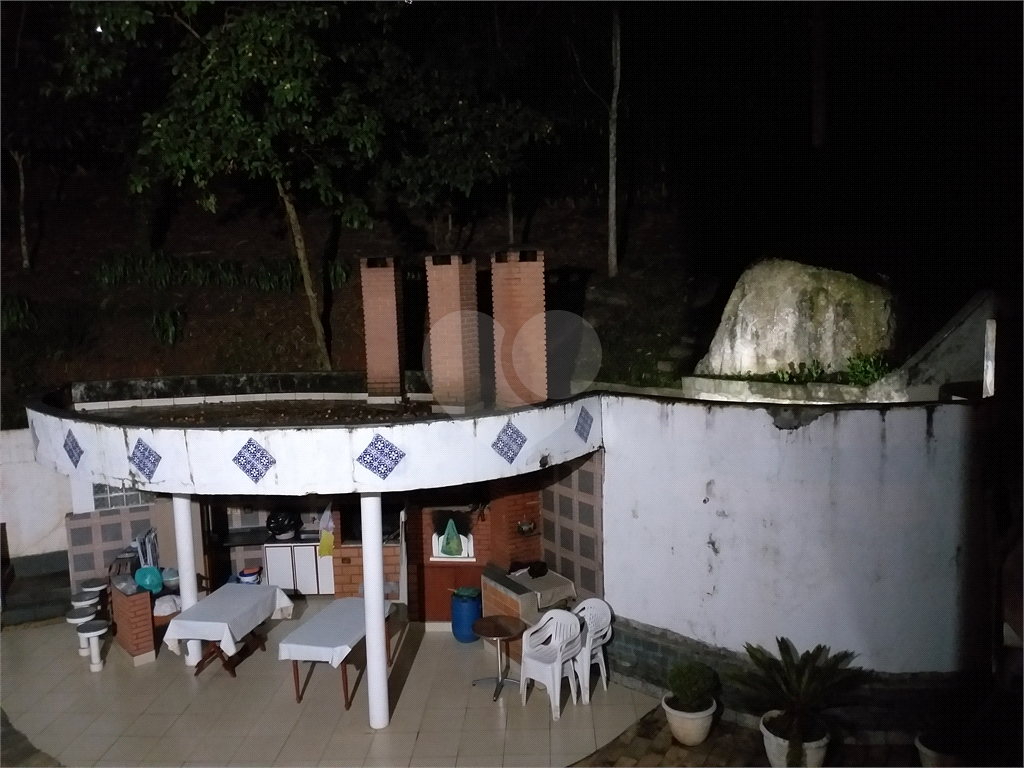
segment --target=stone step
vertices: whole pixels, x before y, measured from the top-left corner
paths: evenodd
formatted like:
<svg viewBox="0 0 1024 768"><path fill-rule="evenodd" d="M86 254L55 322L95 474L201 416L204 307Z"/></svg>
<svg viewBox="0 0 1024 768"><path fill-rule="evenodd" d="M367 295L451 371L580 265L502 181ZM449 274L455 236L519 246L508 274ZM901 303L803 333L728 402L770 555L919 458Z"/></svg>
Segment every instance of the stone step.
<svg viewBox="0 0 1024 768"><path fill-rule="evenodd" d="M7 626L63 616L71 607L70 599L72 595L68 571L23 577L16 576L3 600L3 609L0 615L0 624Z"/></svg>

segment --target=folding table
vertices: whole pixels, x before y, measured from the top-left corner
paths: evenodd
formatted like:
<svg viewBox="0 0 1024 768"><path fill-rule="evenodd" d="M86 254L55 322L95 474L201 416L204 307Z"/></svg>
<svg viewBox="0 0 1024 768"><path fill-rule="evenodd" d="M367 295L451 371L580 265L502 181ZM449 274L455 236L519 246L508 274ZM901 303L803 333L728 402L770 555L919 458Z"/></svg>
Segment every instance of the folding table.
<svg viewBox="0 0 1024 768"><path fill-rule="evenodd" d="M227 583L173 618L168 625L164 641L172 652L179 654L179 640L207 640L207 650L195 669L196 676L215 658L219 658L227 671L234 677L237 660L232 661L238 650L238 643L244 644L245 637L251 634L261 649L265 651L266 638L255 631L257 625L270 618L291 618L293 603L278 586L268 585Z"/></svg>
<svg viewBox="0 0 1024 768"><path fill-rule="evenodd" d="M350 708L350 700L345 659L351 651L365 636L365 610L363 598L349 597L335 600L309 620L298 627L279 643L279 659L292 661L297 704L301 701L298 667L298 661L326 662L335 668L341 665L345 710ZM387 621L393 606L390 601L384 601L385 633L388 665L391 665L390 638Z"/></svg>

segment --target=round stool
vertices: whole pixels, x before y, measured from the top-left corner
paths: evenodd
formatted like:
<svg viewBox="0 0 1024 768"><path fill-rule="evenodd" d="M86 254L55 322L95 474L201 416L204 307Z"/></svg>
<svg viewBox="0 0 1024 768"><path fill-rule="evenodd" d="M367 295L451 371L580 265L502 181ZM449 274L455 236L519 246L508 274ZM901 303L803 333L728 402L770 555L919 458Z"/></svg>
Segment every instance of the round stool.
<svg viewBox="0 0 1024 768"><path fill-rule="evenodd" d="M90 671L95 672L100 672L103 668L103 662L100 655L99 637L106 633L109 627L109 622L102 620L92 620L79 625L77 629L79 636L87 639L89 644L90 658Z"/></svg>
<svg viewBox="0 0 1024 768"><path fill-rule="evenodd" d="M81 586L82 591L88 593L97 593L105 591L107 587L107 580L100 578L92 578L84 581Z"/></svg>
<svg viewBox="0 0 1024 768"><path fill-rule="evenodd" d="M65 616L67 622L77 627L94 619L96 615L96 610L94 606L72 608ZM89 646L87 637L79 635L79 655L84 657L90 655Z"/></svg>
<svg viewBox="0 0 1024 768"><path fill-rule="evenodd" d="M99 603L99 594L96 592L88 592L82 591L71 596L71 603L74 608L79 608L93 606Z"/></svg>

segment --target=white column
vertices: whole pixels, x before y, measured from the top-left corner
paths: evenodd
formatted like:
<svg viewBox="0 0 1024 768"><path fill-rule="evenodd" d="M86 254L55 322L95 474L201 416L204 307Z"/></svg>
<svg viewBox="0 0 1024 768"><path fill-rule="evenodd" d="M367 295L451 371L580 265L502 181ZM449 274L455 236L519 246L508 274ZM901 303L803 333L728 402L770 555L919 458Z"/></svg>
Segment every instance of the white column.
<svg viewBox="0 0 1024 768"><path fill-rule="evenodd" d="M380 493L364 493L360 495L363 572L363 589L365 620L366 678L369 708L369 725L375 729L384 729L389 723L390 716L388 690L384 602L383 547L381 497Z"/></svg>
<svg viewBox="0 0 1024 768"><path fill-rule="evenodd" d="M407 552L406 533L407 507L403 507L400 513L400 555L399 602L405 605L409 604L408 595L408 569Z"/></svg>
<svg viewBox="0 0 1024 768"><path fill-rule="evenodd" d="M992 397L995 393L995 362L996 340L996 320L989 318L986 322L983 373L983 398Z"/></svg>
<svg viewBox="0 0 1024 768"><path fill-rule="evenodd" d="M192 527L191 500L189 496L172 495L172 505L177 553L177 567L179 574L179 586L182 608L184 610L198 603L198 590ZM201 658L201 641L191 639L187 644L186 662L187 666L196 666Z"/></svg>

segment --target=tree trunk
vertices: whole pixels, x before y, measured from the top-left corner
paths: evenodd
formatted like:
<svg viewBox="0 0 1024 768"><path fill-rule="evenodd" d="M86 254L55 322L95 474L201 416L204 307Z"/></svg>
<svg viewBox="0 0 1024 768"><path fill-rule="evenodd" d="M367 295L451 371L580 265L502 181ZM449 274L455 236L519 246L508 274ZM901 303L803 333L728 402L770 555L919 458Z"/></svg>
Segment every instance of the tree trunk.
<svg viewBox="0 0 1024 768"><path fill-rule="evenodd" d="M25 212L25 186L24 163L26 155L11 150L10 152L17 166L19 182L19 195L18 210L20 234L20 243L22 258L22 268L26 270L30 268L29 251L28 252Z"/></svg>
<svg viewBox="0 0 1024 768"><path fill-rule="evenodd" d="M310 317L314 330L322 369L329 372L332 368L322 324L319 315L316 293L313 286L302 229L292 199L281 183L277 180L277 188L284 205L291 233L303 280L304 289L308 300Z"/></svg>
<svg viewBox="0 0 1024 768"><path fill-rule="evenodd" d="M508 240L510 246L514 244L514 201L511 183L508 184L507 198Z"/></svg>
<svg viewBox="0 0 1024 768"><path fill-rule="evenodd" d="M613 6L612 49L613 89L609 109L609 188L608 211L608 264L610 277L615 277L617 273L617 183L616 175L617 161L617 110L621 71L620 48L620 22L618 4Z"/></svg>
<svg viewBox="0 0 1024 768"><path fill-rule="evenodd" d="M828 11L820 0L813 3L811 28L812 36L812 148L817 151L825 145L828 113L828 86L827 77L828 55L828 22L826 16Z"/></svg>

